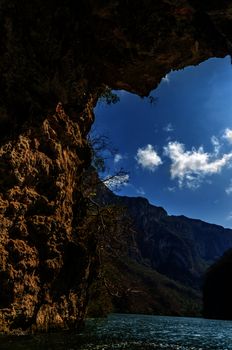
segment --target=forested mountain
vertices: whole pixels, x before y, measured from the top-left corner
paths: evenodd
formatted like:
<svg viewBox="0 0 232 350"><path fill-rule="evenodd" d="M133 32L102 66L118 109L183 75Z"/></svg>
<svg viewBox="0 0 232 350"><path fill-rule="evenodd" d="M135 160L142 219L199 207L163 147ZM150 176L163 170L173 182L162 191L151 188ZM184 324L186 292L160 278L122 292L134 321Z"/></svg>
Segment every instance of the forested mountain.
<svg viewBox="0 0 232 350"><path fill-rule="evenodd" d="M225 251L232 247L232 230L198 220L188 218L184 216L169 216L163 208L150 204L147 199L140 197L135 198L115 195L103 185L98 191L96 201L101 208L121 208L112 221L109 216L103 216L103 220L107 217L106 228L107 232L107 243L103 241L102 266L100 276L93 286L89 310L90 314L103 314L111 311L166 314L177 315L199 315L202 309L201 290L204 274L209 267L222 256Z"/></svg>

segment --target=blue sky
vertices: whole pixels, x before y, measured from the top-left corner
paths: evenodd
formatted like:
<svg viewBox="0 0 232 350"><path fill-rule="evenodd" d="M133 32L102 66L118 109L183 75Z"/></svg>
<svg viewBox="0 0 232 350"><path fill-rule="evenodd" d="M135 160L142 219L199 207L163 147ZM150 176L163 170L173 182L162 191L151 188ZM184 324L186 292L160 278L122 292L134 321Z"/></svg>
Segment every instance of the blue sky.
<svg viewBox="0 0 232 350"><path fill-rule="evenodd" d="M230 57L223 59L211 59L195 67L189 67L179 71L171 72L163 79L158 88L150 93L158 99L155 105L151 105L147 100L123 91L117 91L121 101L116 104L109 106L100 102L95 109L96 120L94 127L94 133L108 136L113 145L118 150L115 156L108 160L109 174L113 173L122 167L129 172L129 182L121 188L120 195L141 196L148 198L151 203L165 208L170 215L183 215L222 225L226 227L232 227L232 70Z"/></svg>

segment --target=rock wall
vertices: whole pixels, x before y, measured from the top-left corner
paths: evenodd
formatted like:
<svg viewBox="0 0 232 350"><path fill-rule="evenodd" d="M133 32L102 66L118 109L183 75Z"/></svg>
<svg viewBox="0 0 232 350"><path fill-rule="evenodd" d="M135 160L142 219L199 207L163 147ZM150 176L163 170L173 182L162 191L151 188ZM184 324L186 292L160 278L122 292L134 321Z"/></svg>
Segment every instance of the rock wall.
<svg viewBox="0 0 232 350"><path fill-rule="evenodd" d="M232 271L232 251L230 248L220 259L209 268L206 274L203 287L203 317L213 319L232 320L232 303L231 299L232 289L231 279Z"/></svg>
<svg viewBox="0 0 232 350"><path fill-rule="evenodd" d="M111 0L107 1L91 0L50 0L45 3L41 0L34 0L32 4L29 0L0 0L0 29L1 33L0 46L1 59L0 64L0 112L1 134L12 134L9 125L17 132L25 120L46 117L48 112L52 112L58 101L62 101L70 116L82 110L92 92L106 84L114 88L124 89L143 95L148 94L151 89L157 86L163 76L173 69L180 69L188 65L196 64L211 57L222 57L231 52L232 43L231 22L232 5L228 0L216 1L182 0L163 0L159 1L145 0Z"/></svg>
<svg viewBox="0 0 232 350"><path fill-rule="evenodd" d="M8 332L15 329L44 331L53 328L71 328L79 326L85 312L86 294L96 265L94 237L88 232L79 238L78 223L85 215L85 205L81 193L80 176L81 170L90 160L90 151L77 123L73 122L64 112L59 104L56 113L47 117L42 124L36 127L30 127L14 140L7 143L0 149L1 178L0 211L1 233L0 252L0 331ZM90 112L89 119L93 118Z"/></svg>
<svg viewBox="0 0 232 350"><path fill-rule="evenodd" d="M153 314L188 316L202 316L203 303L202 290L204 278L204 315L216 315L220 309L221 314L231 314L229 299L231 292L229 275L231 271L231 251L207 272L208 268L220 258L226 251L232 247L232 229L226 229L221 226L182 216L169 216L163 208L151 205L146 198L119 196L113 193L104 185L95 180L96 191L92 198L99 203L99 212L107 234L102 233L102 255L99 277L91 287L90 302L88 306L88 312L90 316L106 315L111 312Z"/></svg>
<svg viewBox="0 0 232 350"><path fill-rule="evenodd" d="M88 283L94 270L91 266L95 254L93 240L87 236L78 236L78 220L83 220L85 208L81 193L80 176L83 168L89 165L90 155L86 142L86 135L93 121L92 109L98 97L104 90L105 85L145 95L158 84L161 78L172 69L178 69L191 64L196 64L210 57L222 57L231 52L231 30L232 4L227 1L174 0L155 1L151 0L112 0L108 1L90 0L49 0L45 2L41 0L0 0L0 136L1 142L0 157L1 245L0 276L0 332L18 329L45 330L52 328L77 326L84 316ZM57 106L60 100L63 106Z"/></svg>

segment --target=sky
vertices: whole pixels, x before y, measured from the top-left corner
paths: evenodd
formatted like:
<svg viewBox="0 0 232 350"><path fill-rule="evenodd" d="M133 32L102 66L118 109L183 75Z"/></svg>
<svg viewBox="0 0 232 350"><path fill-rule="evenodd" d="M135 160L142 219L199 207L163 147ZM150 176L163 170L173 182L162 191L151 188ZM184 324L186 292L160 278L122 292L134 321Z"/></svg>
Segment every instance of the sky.
<svg viewBox="0 0 232 350"><path fill-rule="evenodd" d="M232 228L232 81L232 68L230 56L223 59L210 59L197 66L191 66L179 71L173 71L164 77L158 87L150 94L158 99L154 104L150 104L148 99L123 91L116 91L121 100L117 103L109 106L105 103L100 101L94 110L96 119L92 133L96 135L104 135L108 137L112 146L118 151L106 160L108 172L102 176L109 176L122 168L129 173L124 177L128 181L121 188L119 195L140 196L147 198L153 204L165 208L169 215L183 215Z"/></svg>

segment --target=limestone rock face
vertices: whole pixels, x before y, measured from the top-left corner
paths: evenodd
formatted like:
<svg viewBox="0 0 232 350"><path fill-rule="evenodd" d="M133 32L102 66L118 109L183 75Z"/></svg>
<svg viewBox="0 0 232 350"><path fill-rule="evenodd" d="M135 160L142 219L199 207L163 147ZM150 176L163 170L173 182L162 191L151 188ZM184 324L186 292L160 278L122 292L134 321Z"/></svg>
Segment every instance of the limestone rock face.
<svg viewBox="0 0 232 350"><path fill-rule="evenodd" d="M27 129L18 138L5 144L0 150L1 177L0 212L1 219L0 262L0 320L0 331L8 331L17 328L43 331L52 328L65 328L78 326L85 312L86 294L93 270L95 252L93 239L87 231L85 236L79 237L77 223L84 214L85 207L82 198L79 180L81 170L90 158L89 148L81 134L77 123L73 122L61 109L55 114L48 116L40 126Z"/></svg>
<svg viewBox="0 0 232 350"><path fill-rule="evenodd" d="M1 33L0 50L1 55L0 66L1 83L0 110L1 133L9 134L9 126L20 127L24 120L46 116L58 101L62 101L70 112L81 111L93 90L106 84L114 88L125 89L143 95L148 94L170 70L183 68L188 65L196 64L211 57L223 57L231 52L232 43L231 24L232 4L228 1L211 1L187 0L135 1L113 0L107 1L85 0L51 0L44 2L40 0L33 1L1 0L0 7L0 29Z"/></svg>
<svg viewBox="0 0 232 350"><path fill-rule="evenodd" d="M26 329L43 330L60 327L74 327L84 317L88 284L95 269L91 266L94 254L93 239L89 241L88 234L79 237L77 228L85 213L85 204L82 200L80 178L83 169L89 165L90 154L86 145L86 136L93 121L92 109L107 84L110 88L123 89L143 95L148 94L171 69L179 69L188 65L196 64L212 56L222 57L231 52L231 41L232 6L230 1L168 0L155 1L119 0L102 1L90 0L33 0L0 0L0 140L1 144L0 155L1 250L0 271L0 330ZM54 112L59 100L64 108Z"/></svg>

